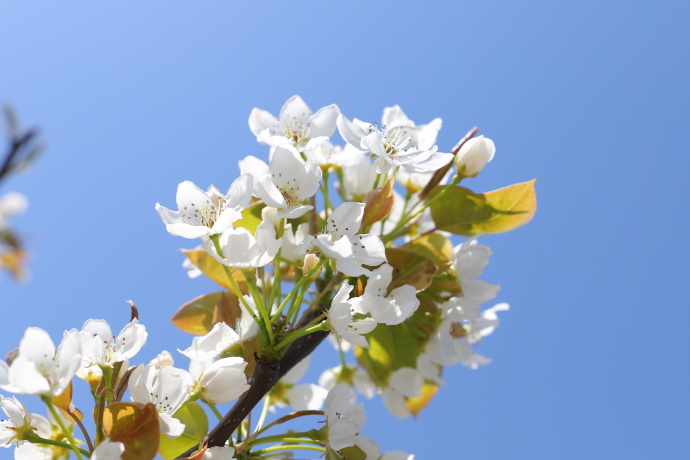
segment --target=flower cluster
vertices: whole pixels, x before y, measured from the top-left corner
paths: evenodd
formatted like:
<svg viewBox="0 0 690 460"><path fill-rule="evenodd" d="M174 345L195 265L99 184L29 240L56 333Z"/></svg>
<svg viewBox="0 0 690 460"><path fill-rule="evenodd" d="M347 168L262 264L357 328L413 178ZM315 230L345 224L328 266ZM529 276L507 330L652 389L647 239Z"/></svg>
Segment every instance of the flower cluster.
<svg viewBox="0 0 690 460"><path fill-rule="evenodd" d="M176 368L172 355L165 350L147 364L131 365L148 336L133 307L132 319L116 337L104 320L88 320L80 330L67 330L57 348L45 330L29 327L16 352L0 365L0 389L14 393L39 395L50 411L50 419L28 413L19 400L0 397L0 406L10 419L0 424L0 437L21 452L31 448L35 459L70 455L94 459L153 458L158 451L166 458L281 458L298 449L314 451L331 459L409 460L415 457L400 451L382 453L376 441L361 435L366 419L364 405L356 401L355 390L369 399L378 394L389 411L398 418L416 414L430 401L420 397L425 387L439 387L444 366L462 364L474 370L490 361L474 350L498 325L497 312L509 309L505 302L484 310L482 305L496 298L499 287L479 279L492 251L476 240L481 235L509 231L529 221L535 206L532 181L479 195L457 184L478 174L494 156L494 142L471 131L455 148L444 154L436 145L441 119L417 126L398 106L384 108L380 125L346 117L335 104L314 112L296 95L286 102L277 117L259 108L249 114L249 130L268 151L266 160L250 155L238 161L239 176L227 186L203 189L188 180L178 184L175 209L154 205L169 234L198 241L195 249L185 250L184 266L191 278L204 274L225 289L187 302L173 315L173 324L195 335L190 346L179 352L190 361L188 369ZM310 353L327 336L337 351L341 365L323 371L317 383L302 382L310 364ZM71 399L74 376L87 380L94 398L94 437L89 436ZM317 415L324 425L311 431L266 435L266 431L293 419ZM221 422L209 432L207 415L199 403L204 403ZM224 418L216 406L238 400ZM295 412L280 417L276 411L289 405ZM75 425L81 429L84 441L75 440ZM357 364L347 361L354 347ZM466 237L462 242L453 241L454 235ZM338 146L336 131L345 142ZM268 424L269 413L278 417ZM253 419L249 416L261 400Z"/></svg>

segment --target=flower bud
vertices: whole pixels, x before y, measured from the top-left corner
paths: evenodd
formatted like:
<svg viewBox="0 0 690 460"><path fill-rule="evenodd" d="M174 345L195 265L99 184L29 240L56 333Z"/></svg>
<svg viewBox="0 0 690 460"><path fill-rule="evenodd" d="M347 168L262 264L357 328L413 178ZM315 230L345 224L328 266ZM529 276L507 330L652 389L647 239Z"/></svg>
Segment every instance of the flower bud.
<svg viewBox="0 0 690 460"><path fill-rule="evenodd" d="M493 140L480 136L469 140L462 146L455 159L455 163L458 176L465 177L475 177L493 157L495 152L495 148Z"/></svg>
<svg viewBox="0 0 690 460"><path fill-rule="evenodd" d="M304 258L304 264L302 270L305 275L319 262L319 257L314 254L306 254ZM320 268L313 276L314 279L320 275L321 271Z"/></svg>

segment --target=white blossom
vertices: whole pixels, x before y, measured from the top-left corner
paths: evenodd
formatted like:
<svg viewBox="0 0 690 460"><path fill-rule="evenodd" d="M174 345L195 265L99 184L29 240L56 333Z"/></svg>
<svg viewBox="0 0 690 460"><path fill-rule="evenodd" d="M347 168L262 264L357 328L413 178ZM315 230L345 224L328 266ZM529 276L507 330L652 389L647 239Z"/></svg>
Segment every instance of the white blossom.
<svg viewBox="0 0 690 460"><path fill-rule="evenodd" d="M376 328L377 322L372 318L367 318L355 319L353 316L353 308L351 304L347 299L354 286L347 284L343 284L332 300L328 315L329 323L333 331L349 343L365 348L369 348L368 342L363 336Z"/></svg>
<svg viewBox="0 0 690 460"><path fill-rule="evenodd" d="M484 168L486 164L492 160L495 152L495 146L492 140L483 136L478 136L465 142L454 159L458 175L466 177L474 177Z"/></svg>
<svg viewBox="0 0 690 460"><path fill-rule="evenodd" d="M344 383L340 383L330 390L326 399L324 410L326 418L328 430L328 444L333 450L338 451L346 447L355 445L356 439L364 425L366 421L366 415L362 404L357 404L354 391L351 386Z"/></svg>
<svg viewBox="0 0 690 460"><path fill-rule="evenodd" d="M106 439L99 444L94 451L91 456L91 460L120 460L125 450L125 445L121 442L111 442L110 440Z"/></svg>
<svg viewBox="0 0 690 460"><path fill-rule="evenodd" d="M391 325L400 324L412 315L419 306L419 301L416 296L416 289L410 285L405 285L395 288L387 295L387 290L392 280L393 267L384 263L370 274L363 295L349 300L355 312L365 314L369 313L376 322Z"/></svg>
<svg viewBox="0 0 690 460"><path fill-rule="evenodd" d="M411 172L422 172L435 171L449 163L454 158L451 154L438 152L435 143L438 131L441 127L441 120L437 118L427 125L416 126L402 111L398 105L384 109L382 121L383 125L379 130L373 125L355 119L351 121L341 114L338 118L337 123L340 134L348 143L361 150L370 152L377 157L375 163L378 173L385 174L393 167L402 167Z"/></svg>
<svg viewBox="0 0 690 460"><path fill-rule="evenodd" d="M148 335L144 326L135 318L123 328L117 337L113 336L109 324L104 320L98 320L90 319L85 322L80 333L82 345L82 367L88 367L95 365L111 367L116 363L130 359L138 353L146 342Z"/></svg>
<svg viewBox="0 0 690 460"><path fill-rule="evenodd" d="M299 96L295 95L286 101L281 110L278 118L266 111L256 108L251 111L249 118L249 126L253 134L257 136L257 141L263 144L274 146L287 144L299 148L307 146L310 140L324 141L334 133L336 119L339 113L338 107L334 104L320 109L314 114Z"/></svg>
<svg viewBox="0 0 690 460"><path fill-rule="evenodd" d="M394 371L389 378L387 387L383 389L382 399L387 409L395 416L401 418L407 417L411 414L406 404L406 398L410 398L420 396L422 387L424 383L424 377L420 371L414 368L404 367Z"/></svg>
<svg viewBox="0 0 690 460"><path fill-rule="evenodd" d="M62 393L76 373L82 361L80 333L75 329L64 333L63 338L57 350L47 332L39 328L30 327L26 331L20 343L18 354L9 367L4 361L0 361L0 389L20 394L31 394L47 396L56 396Z"/></svg>
<svg viewBox="0 0 690 460"><path fill-rule="evenodd" d="M188 238L198 238L218 234L231 227L234 222L241 218L241 212L249 203L253 186L252 176L245 174L233 182L226 195L222 195L215 187L211 187L207 193L189 181L185 181L179 184L177 191L176 200L179 211L172 211L157 203L155 207L161 218L166 225L166 229L173 235Z"/></svg>
<svg viewBox="0 0 690 460"><path fill-rule="evenodd" d="M153 365L140 365L133 370L129 382L129 389L132 401L144 404L151 403L158 409L161 432L171 437L176 437L183 433L185 425L172 416L190 397L193 382L189 372L170 366L157 367Z"/></svg>
<svg viewBox="0 0 690 460"><path fill-rule="evenodd" d="M315 195L322 177L321 169L312 161L303 161L296 149L288 145L281 145L273 148L272 147L270 165L255 157L249 155L239 162L241 174L250 174L254 178L253 195L261 199L266 205L279 209L276 218L295 218L302 215L313 207L302 203Z"/></svg>
<svg viewBox="0 0 690 460"><path fill-rule="evenodd" d="M327 390L318 385L307 383L300 384L296 383L305 375L309 367L311 355L309 355L292 368L289 372L284 375L274 388L274 402L277 407L285 407L287 404L295 410L319 410L322 408L327 395Z"/></svg>

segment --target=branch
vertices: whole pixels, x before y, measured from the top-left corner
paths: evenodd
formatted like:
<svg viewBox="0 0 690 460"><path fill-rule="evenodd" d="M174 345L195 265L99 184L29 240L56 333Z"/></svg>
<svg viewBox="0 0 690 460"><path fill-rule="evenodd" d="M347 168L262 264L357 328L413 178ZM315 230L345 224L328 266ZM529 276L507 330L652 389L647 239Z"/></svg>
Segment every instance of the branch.
<svg viewBox="0 0 690 460"><path fill-rule="evenodd" d="M329 331L320 331L295 340L289 347L283 356L276 362L271 362L260 357L257 358L257 365L248 390L238 400L217 426L212 429L202 443L210 447L224 445L244 419L279 380L297 364L313 352L316 347L328 336ZM315 309L305 314L298 324L298 328L302 327L310 322L314 318L322 313L320 309ZM194 447L177 457L179 459L186 458L196 451L198 447Z"/></svg>

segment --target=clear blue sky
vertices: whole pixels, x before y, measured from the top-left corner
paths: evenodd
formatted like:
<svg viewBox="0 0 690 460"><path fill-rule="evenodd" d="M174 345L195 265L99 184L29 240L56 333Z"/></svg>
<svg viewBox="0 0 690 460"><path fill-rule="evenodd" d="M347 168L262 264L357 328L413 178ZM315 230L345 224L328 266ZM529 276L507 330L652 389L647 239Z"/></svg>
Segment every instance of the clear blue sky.
<svg viewBox="0 0 690 460"><path fill-rule="evenodd" d="M185 277L177 247L191 247L188 241L168 235L153 207L157 201L173 207L176 185L184 180L227 187L238 174L237 160L247 155L267 155L248 130L247 117L254 106L277 113L286 98L299 93L313 109L335 102L347 116L377 121L384 106L398 104L419 124L441 116L444 124L437 143L446 152L474 124L497 144L496 158L470 186L481 192L537 177L539 208L533 222L515 232L483 238L495 253L483 279L503 286L497 300L511 303L499 329L479 349L495 361L483 369L449 368L444 376L448 383L418 420L398 421L384 411L379 401L371 403L365 432L388 450L400 448L416 454L418 459L681 459L690 453L690 317L688 289L687 138L690 110L688 56L690 5L686 2L585 1L367 2L86 2L52 3L25 1L0 5L0 99L12 103L25 123L39 125L51 147L28 174L12 179L0 192L19 190L30 198L30 210L15 223L26 234L32 255L30 283L21 286L0 278L0 307L3 315L0 354L17 346L26 326L40 326L57 339L65 328L80 327L88 317L106 318L117 331L129 317L125 300L135 300L152 335L140 358L148 360L162 349L186 348L189 338L167 320L181 303L216 288L210 283ZM337 359L326 349L319 357Z"/></svg>

